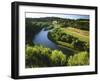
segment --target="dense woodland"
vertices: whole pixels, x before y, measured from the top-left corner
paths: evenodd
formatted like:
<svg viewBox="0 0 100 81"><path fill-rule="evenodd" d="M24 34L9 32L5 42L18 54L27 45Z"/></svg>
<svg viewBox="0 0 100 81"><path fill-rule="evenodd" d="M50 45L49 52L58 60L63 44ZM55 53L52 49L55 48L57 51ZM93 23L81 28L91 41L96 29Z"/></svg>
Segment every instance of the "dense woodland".
<svg viewBox="0 0 100 81"><path fill-rule="evenodd" d="M26 43L25 51L26 55L25 53L26 66L27 68L38 67L44 67L61 66L67 66L84 65L88 65L89 63L89 19L76 19L78 20L72 19L67 19L55 17L45 17L43 18L26 18L25 25L26 23L26 38L25 45ZM32 42L33 37L43 28L45 28L45 31L49 31L48 35L48 39L52 41L53 42L58 45L63 46L66 48L68 48L74 51L74 53L73 55L65 54L61 51L59 50L53 50L42 45L37 45Z"/></svg>

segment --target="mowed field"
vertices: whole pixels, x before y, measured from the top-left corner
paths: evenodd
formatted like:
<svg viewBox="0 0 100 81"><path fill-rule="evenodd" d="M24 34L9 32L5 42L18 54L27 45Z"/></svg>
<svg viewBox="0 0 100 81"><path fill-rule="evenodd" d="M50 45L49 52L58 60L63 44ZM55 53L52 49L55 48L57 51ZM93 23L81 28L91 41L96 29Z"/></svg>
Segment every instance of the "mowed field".
<svg viewBox="0 0 100 81"><path fill-rule="evenodd" d="M66 28L63 28L63 31L68 34L73 36L79 38L79 40L86 42L89 42L89 31L79 29L70 27Z"/></svg>

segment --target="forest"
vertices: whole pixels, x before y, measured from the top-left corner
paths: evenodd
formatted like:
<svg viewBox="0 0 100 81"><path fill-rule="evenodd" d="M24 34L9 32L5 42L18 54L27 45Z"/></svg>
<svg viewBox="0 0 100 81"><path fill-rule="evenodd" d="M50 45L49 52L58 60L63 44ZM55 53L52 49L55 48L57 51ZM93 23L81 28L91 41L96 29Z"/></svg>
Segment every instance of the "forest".
<svg viewBox="0 0 100 81"><path fill-rule="evenodd" d="M76 66L89 65L89 19L69 19L57 17L42 17L40 18L25 18L25 24L26 28L25 33L25 64L26 68L43 67L49 67L66 66ZM37 35L38 36L39 36L39 32L43 31L41 32L47 32L47 39L53 43L53 44L57 46L55 49L51 47L48 47L44 45L41 43L35 43L34 41ZM39 42L43 41L45 43L46 40L45 39L43 40L39 40ZM66 51L69 50L73 52L71 53ZM64 49L62 50L59 49L58 48L59 45L59 48L63 48ZM65 52L63 50L66 49ZM47 42L49 43L48 40ZM44 37L44 34L43 35Z"/></svg>

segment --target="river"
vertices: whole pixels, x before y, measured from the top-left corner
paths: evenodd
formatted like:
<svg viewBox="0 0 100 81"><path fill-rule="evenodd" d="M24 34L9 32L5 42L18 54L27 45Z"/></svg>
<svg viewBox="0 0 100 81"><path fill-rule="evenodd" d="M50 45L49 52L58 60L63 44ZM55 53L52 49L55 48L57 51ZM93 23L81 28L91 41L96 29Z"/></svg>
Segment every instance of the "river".
<svg viewBox="0 0 100 81"><path fill-rule="evenodd" d="M36 44L40 44L44 46L52 49L53 50L59 50L63 52L65 54L70 55L68 54L72 54L75 53L71 50L61 46L59 46L50 40L49 40L47 35L48 35L49 30L44 30L44 28L38 33L37 33L33 39L33 43Z"/></svg>

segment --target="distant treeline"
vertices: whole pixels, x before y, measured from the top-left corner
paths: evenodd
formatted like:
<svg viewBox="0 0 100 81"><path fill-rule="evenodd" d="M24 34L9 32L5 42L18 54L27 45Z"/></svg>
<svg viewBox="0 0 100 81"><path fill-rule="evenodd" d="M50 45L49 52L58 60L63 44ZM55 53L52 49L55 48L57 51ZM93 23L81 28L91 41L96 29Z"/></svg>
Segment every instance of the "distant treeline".
<svg viewBox="0 0 100 81"><path fill-rule="evenodd" d="M57 25L58 24L63 27L72 27L86 30L89 30L89 19L68 19L56 17L46 17L42 18L26 18L26 22L34 22L34 24L37 22L39 24L43 26L43 25L47 26L51 25L53 21L57 21Z"/></svg>

